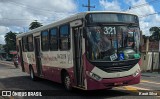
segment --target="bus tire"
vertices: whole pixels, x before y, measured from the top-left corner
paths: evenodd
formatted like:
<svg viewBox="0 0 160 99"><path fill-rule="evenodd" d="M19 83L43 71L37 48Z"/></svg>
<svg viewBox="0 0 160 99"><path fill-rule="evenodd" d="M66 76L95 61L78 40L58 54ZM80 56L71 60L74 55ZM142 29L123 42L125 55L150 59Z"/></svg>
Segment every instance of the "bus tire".
<svg viewBox="0 0 160 99"><path fill-rule="evenodd" d="M31 65L29 71L30 69L30 76L31 80L36 81L36 77L33 69Z"/></svg>
<svg viewBox="0 0 160 99"><path fill-rule="evenodd" d="M63 82L65 89L71 91L72 89L71 80L69 74L65 72L63 76Z"/></svg>

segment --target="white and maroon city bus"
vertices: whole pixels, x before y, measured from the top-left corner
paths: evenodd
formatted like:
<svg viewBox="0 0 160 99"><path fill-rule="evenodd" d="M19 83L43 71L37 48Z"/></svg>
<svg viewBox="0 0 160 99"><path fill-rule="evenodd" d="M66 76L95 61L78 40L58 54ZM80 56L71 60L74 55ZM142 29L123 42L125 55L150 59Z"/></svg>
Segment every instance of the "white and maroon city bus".
<svg viewBox="0 0 160 99"><path fill-rule="evenodd" d="M37 28L26 33L19 34L17 37L17 45L20 64L22 68L22 71L29 73L32 80L34 80L38 77L47 79L56 82L64 84L65 88L69 90L74 87L86 90L109 89L116 86L124 86L128 85L137 84L140 82L140 74L141 76L140 68L138 63L140 59L139 48L140 38L140 34L139 21L137 16L133 14L118 12L96 11L98 12L86 12L80 13L64 19L60 21L55 22L48 25Z"/></svg>

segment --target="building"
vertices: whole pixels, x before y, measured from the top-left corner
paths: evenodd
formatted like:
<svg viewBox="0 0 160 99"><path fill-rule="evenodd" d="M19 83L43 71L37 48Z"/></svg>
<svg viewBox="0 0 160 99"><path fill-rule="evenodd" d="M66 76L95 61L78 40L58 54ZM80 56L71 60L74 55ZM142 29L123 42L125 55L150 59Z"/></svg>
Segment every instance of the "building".
<svg viewBox="0 0 160 99"><path fill-rule="evenodd" d="M149 40L149 36L142 35L141 42L141 50L140 48L141 52L150 52L155 51L153 52L158 52L159 48L159 42L157 41L151 41Z"/></svg>
<svg viewBox="0 0 160 99"><path fill-rule="evenodd" d="M140 48L141 54L141 58L142 62L141 69L143 71L158 71L159 67L159 51L158 53L159 49L159 42L157 41L151 41L149 40L149 36L142 35L141 38L141 50Z"/></svg>

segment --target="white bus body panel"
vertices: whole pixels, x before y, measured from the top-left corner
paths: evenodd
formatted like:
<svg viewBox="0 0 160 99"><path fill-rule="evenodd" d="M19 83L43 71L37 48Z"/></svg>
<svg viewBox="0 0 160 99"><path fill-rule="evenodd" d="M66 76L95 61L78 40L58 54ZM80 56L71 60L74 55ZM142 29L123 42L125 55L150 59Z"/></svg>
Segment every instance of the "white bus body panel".
<svg viewBox="0 0 160 99"><path fill-rule="evenodd" d="M72 58L73 55L71 51L48 51L46 52L42 52L41 60L42 62L42 66L59 67L57 68L69 68L73 67L73 56Z"/></svg>
<svg viewBox="0 0 160 99"><path fill-rule="evenodd" d="M91 72L101 77L102 78L116 78L128 76L133 75L137 70L141 70L140 69L138 62L134 67L127 71L120 72L108 73L96 67L95 66Z"/></svg>

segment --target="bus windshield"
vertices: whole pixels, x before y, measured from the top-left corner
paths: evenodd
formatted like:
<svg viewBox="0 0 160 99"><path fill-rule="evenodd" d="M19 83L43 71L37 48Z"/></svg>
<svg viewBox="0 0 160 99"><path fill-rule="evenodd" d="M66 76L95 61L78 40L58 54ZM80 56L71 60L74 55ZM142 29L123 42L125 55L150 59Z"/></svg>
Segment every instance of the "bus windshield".
<svg viewBox="0 0 160 99"><path fill-rule="evenodd" d="M93 27L88 27L86 28L87 32L87 45L88 43L87 52L87 57L92 61L120 61L134 59L140 58L139 53L138 55L139 51L140 35L140 31L138 27L120 26L91 26Z"/></svg>

